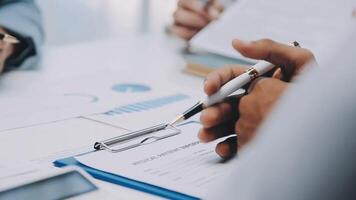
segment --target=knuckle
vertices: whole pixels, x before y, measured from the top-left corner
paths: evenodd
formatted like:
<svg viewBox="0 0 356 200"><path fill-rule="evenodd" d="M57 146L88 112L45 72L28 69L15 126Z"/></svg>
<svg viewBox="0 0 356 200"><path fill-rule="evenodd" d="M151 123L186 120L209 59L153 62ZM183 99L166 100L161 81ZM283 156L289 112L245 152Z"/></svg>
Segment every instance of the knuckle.
<svg viewBox="0 0 356 200"><path fill-rule="evenodd" d="M249 101L248 96L250 95L245 95L247 96L242 97L240 100L238 108L239 109L240 117L240 119L243 115L245 109L249 103Z"/></svg>

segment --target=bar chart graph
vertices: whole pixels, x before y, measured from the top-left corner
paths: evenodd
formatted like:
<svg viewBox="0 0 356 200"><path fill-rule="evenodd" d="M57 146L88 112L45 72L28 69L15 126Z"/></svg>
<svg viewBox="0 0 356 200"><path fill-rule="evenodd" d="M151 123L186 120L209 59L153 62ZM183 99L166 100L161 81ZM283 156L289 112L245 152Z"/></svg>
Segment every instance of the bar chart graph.
<svg viewBox="0 0 356 200"><path fill-rule="evenodd" d="M184 94L176 94L167 96L157 98L150 100L134 103L116 107L104 113L105 115L112 116L119 115L127 113L140 112L157 108L163 107L163 106L178 102L190 98L188 95Z"/></svg>

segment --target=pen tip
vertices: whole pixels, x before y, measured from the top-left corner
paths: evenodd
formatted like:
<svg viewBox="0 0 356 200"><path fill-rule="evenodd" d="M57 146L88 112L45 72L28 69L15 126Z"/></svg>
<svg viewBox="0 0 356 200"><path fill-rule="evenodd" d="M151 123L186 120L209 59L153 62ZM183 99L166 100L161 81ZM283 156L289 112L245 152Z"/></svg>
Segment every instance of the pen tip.
<svg viewBox="0 0 356 200"><path fill-rule="evenodd" d="M13 44L16 44L20 42L18 39L13 36L6 34L5 35L5 36L3 40Z"/></svg>
<svg viewBox="0 0 356 200"><path fill-rule="evenodd" d="M185 116L181 115L179 116L175 119L168 124L172 126L173 126L179 123L180 122L184 121L184 117Z"/></svg>

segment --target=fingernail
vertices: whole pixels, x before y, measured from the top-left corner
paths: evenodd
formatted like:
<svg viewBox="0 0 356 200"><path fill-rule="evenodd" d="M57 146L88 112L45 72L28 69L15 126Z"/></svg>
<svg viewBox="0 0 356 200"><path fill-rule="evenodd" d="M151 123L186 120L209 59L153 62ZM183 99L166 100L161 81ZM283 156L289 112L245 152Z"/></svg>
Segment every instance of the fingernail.
<svg viewBox="0 0 356 200"><path fill-rule="evenodd" d="M251 43L249 41L245 41L240 39L234 39L233 42L234 44L238 43L236 44L244 45L248 45Z"/></svg>

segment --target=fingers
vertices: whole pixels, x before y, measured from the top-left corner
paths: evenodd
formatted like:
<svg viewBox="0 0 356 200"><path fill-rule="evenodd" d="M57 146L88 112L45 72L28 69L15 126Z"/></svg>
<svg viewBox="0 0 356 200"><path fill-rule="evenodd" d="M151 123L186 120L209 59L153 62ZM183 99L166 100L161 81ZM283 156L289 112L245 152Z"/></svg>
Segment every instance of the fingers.
<svg viewBox="0 0 356 200"><path fill-rule="evenodd" d="M234 108L235 108L237 104L237 100L234 99L229 102L224 102L207 108L202 111L200 118L200 120L204 128L210 128L222 123L233 118L236 118L238 114L237 109L235 112Z"/></svg>
<svg viewBox="0 0 356 200"><path fill-rule="evenodd" d="M223 11L224 8L222 4L221 5L221 1L217 0L210 0L210 7L216 8L214 9L221 11L219 12Z"/></svg>
<svg viewBox="0 0 356 200"><path fill-rule="evenodd" d="M236 136L233 136L228 138L222 142L221 142L216 146L216 150L217 154L223 158L228 159L234 156L237 152L237 140L238 140Z"/></svg>
<svg viewBox="0 0 356 200"><path fill-rule="evenodd" d="M314 59L313 55L309 50L301 48L297 48L283 44L279 43L273 41L268 39L264 39L251 42L247 42L237 39L233 40L233 47L243 55L243 56L255 59L261 60L265 60L274 64L281 67L283 75L290 76L294 74L296 70L298 70L307 63Z"/></svg>
<svg viewBox="0 0 356 200"><path fill-rule="evenodd" d="M205 15L204 5L198 0L179 0L178 3L178 8L181 8L192 11L203 16Z"/></svg>
<svg viewBox="0 0 356 200"><path fill-rule="evenodd" d="M211 0L205 5L198 0L180 0L178 3L178 8L179 8L193 12L205 18L210 21L218 18L223 9L223 7L219 0Z"/></svg>
<svg viewBox="0 0 356 200"><path fill-rule="evenodd" d="M223 7L219 0L210 0L208 4L207 9L208 15L210 20L214 20L218 18L219 18L220 15L223 10Z"/></svg>
<svg viewBox="0 0 356 200"><path fill-rule="evenodd" d="M192 29L182 26L178 25L174 25L169 28L169 30L170 32L181 37L182 38L186 40L189 40L200 30Z"/></svg>
<svg viewBox="0 0 356 200"><path fill-rule="evenodd" d="M294 61L302 62L304 64L313 58L313 54L309 50L301 48L297 48L287 45L276 42L272 40L266 39L259 40L251 42L247 42L237 39L233 40L233 47L237 50L243 55L250 58L262 60L265 60L274 64L278 66L282 65L281 66L289 64Z"/></svg>
<svg viewBox="0 0 356 200"><path fill-rule="evenodd" d="M234 134L234 128L235 120L231 120L221 124L212 128L203 128L199 131L198 136L198 137L200 140L200 141L205 143L213 141L219 138L224 137L229 135Z"/></svg>
<svg viewBox="0 0 356 200"><path fill-rule="evenodd" d="M221 137L223 137L234 133L234 125L236 120L238 116L238 112L235 108L237 107L238 102L237 98L234 97L229 99L229 102L224 102L210 107L205 109L201 114L200 120L201 120L203 127L199 132L198 136L202 142L209 142Z"/></svg>
<svg viewBox="0 0 356 200"><path fill-rule="evenodd" d="M170 28L170 32L179 36L187 40L191 39L197 32L203 28L212 20L216 19L220 14L222 10L222 6L218 0L210 0L207 5L202 4L199 0L180 0L178 3L178 7L173 16L174 18L174 25Z"/></svg>
<svg viewBox="0 0 356 200"><path fill-rule="evenodd" d="M206 78L204 85L204 89L205 93L209 96L213 94L220 89L220 87L230 80L241 74L245 72L245 69L240 67L223 67L225 68L221 68L209 74Z"/></svg>
<svg viewBox="0 0 356 200"><path fill-rule="evenodd" d="M175 24L180 24L190 28L199 29L203 28L205 26L209 23L208 19L207 19L203 16L197 13L182 9L178 9L174 14Z"/></svg>

